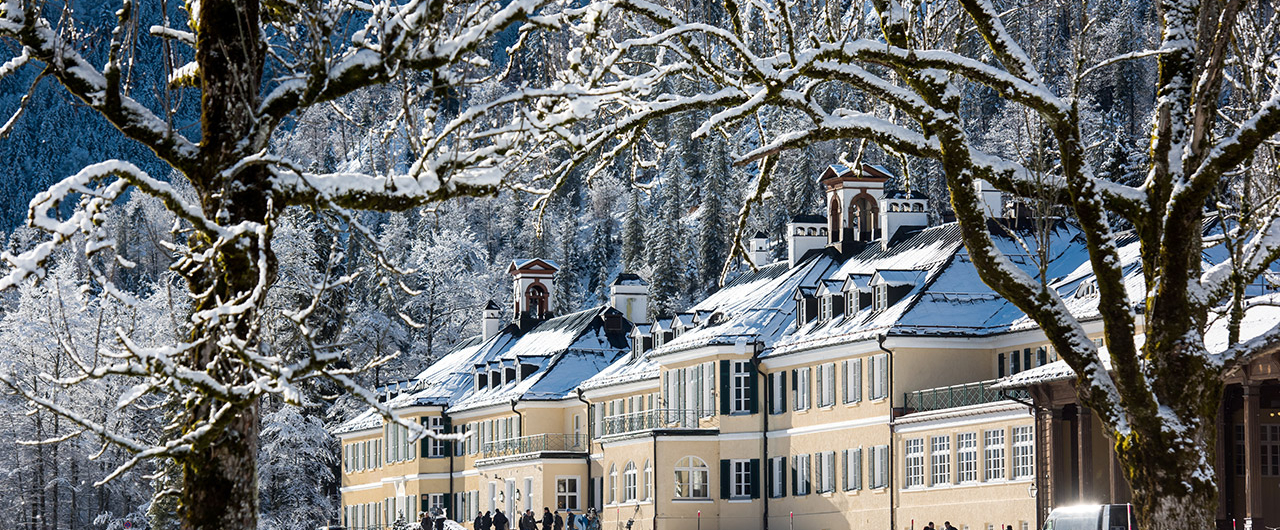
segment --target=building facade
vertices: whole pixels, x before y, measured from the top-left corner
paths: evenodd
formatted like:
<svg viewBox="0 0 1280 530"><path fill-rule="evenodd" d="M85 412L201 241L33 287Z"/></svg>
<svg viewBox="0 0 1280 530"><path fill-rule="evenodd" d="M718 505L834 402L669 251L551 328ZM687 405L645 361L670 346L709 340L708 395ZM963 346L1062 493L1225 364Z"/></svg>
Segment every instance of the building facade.
<svg viewBox="0 0 1280 530"><path fill-rule="evenodd" d="M512 264L516 316L504 323L495 304L484 310L483 333L457 348L384 403L389 409L436 432L461 434L459 441L409 440L407 430L371 410L337 429L343 445L342 518L347 528L379 528L439 506L465 526L483 511L598 510L604 528L647 530L913 528L948 521L960 530L1031 529L1056 505L1127 499L1100 425L1072 401L1071 374L1032 321L981 282L953 224L930 225L926 199L919 194L885 191L888 171L867 165L857 171L833 165L821 175L829 216L796 218L788 228L785 259L766 265L768 241L751 240L752 258L759 266L678 315L649 322L644 281L627 273L614 280L612 304L558 317L547 311L556 265L544 260L521 260ZM1239 514L1253 522L1280 519L1265 502L1270 465L1280 466L1280 420L1273 378L1277 365L1261 361L1224 406L1224 433L1235 429L1243 442L1224 453L1222 466L1245 472L1224 491L1224 522ZM1090 334L1101 337L1086 250L1077 230L1063 222L1002 219L995 243L1026 271L1044 275L1081 316Z"/></svg>

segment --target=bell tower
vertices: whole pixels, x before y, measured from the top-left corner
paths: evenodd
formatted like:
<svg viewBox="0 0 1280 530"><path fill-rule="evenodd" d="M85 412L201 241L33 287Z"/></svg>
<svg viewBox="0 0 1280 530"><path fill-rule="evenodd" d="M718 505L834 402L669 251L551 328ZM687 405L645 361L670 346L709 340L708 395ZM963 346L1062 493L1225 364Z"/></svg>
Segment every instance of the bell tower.
<svg viewBox="0 0 1280 530"><path fill-rule="evenodd" d="M526 317L536 320L544 320L550 317L553 305L554 277L559 267L553 262L536 258L514 260L509 268L508 272L513 278L513 286L514 314L517 322Z"/></svg>
<svg viewBox="0 0 1280 530"><path fill-rule="evenodd" d="M893 176L881 167L862 164L860 170L856 171L841 165L830 165L818 179L824 188L828 212L827 221L829 225L828 244L851 241L866 242L881 237L881 206L884 196L884 185Z"/></svg>

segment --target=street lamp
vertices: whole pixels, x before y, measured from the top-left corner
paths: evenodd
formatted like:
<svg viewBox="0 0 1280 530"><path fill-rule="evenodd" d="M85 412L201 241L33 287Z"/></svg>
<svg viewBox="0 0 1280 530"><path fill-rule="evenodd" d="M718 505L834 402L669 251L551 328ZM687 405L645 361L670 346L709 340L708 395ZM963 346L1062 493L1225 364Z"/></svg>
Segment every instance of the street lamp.
<svg viewBox="0 0 1280 530"><path fill-rule="evenodd" d="M1033 483L1029 486L1028 490L1029 496L1033 498L1037 497L1038 489L1035 483Z"/></svg>

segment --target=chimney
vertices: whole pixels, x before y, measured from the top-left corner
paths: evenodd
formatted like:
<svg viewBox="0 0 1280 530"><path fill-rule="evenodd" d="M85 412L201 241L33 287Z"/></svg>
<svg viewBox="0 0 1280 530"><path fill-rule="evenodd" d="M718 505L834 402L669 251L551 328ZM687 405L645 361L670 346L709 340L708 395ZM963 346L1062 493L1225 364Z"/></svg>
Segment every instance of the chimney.
<svg viewBox="0 0 1280 530"><path fill-rule="evenodd" d="M638 275L624 272L619 274L612 282L610 288L612 306L623 314L626 319L633 323L648 323L648 284Z"/></svg>
<svg viewBox="0 0 1280 530"><path fill-rule="evenodd" d="M500 308L494 301L489 300L483 312L482 329L483 340L487 340L496 335L501 329Z"/></svg>
<svg viewBox="0 0 1280 530"><path fill-rule="evenodd" d="M886 194L882 202L881 213L881 226L883 231L881 239L882 250L887 250L891 243L895 242L900 235L928 227L927 197L921 193L915 192L894 191Z"/></svg>
<svg viewBox="0 0 1280 530"><path fill-rule="evenodd" d="M788 261L790 267L794 267L806 253L812 250L823 248L828 243L828 232L827 221L825 217L814 215L800 215L792 218L791 222L787 224L788 244Z"/></svg>
<svg viewBox="0 0 1280 530"><path fill-rule="evenodd" d="M761 267L767 265L772 261L768 247L768 238L761 232L757 232L749 241L749 253L748 257L753 264L757 267Z"/></svg>
<svg viewBox="0 0 1280 530"><path fill-rule="evenodd" d="M979 196L979 202L982 207L987 218L993 219L1004 217L1003 204L1003 194L986 180L979 180L974 183Z"/></svg>

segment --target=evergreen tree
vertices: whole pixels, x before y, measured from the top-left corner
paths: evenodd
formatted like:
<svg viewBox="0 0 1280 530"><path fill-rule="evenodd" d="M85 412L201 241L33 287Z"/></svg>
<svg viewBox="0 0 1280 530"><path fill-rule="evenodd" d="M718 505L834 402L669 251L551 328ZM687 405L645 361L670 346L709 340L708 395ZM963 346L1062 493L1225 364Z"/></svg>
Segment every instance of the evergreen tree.
<svg viewBox="0 0 1280 530"><path fill-rule="evenodd" d="M630 205L627 211L623 226L621 255L623 271L636 271L644 264L645 234L644 219L646 214L640 202L640 190L632 189L630 193Z"/></svg>
<svg viewBox="0 0 1280 530"><path fill-rule="evenodd" d="M728 177L723 142L717 141L710 142L712 155L705 158L708 168L703 186L697 226L698 234L698 271L699 279L697 287L704 293L714 291L728 255L728 241L729 231L724 228L728 226L723 205Z"/></svg>

